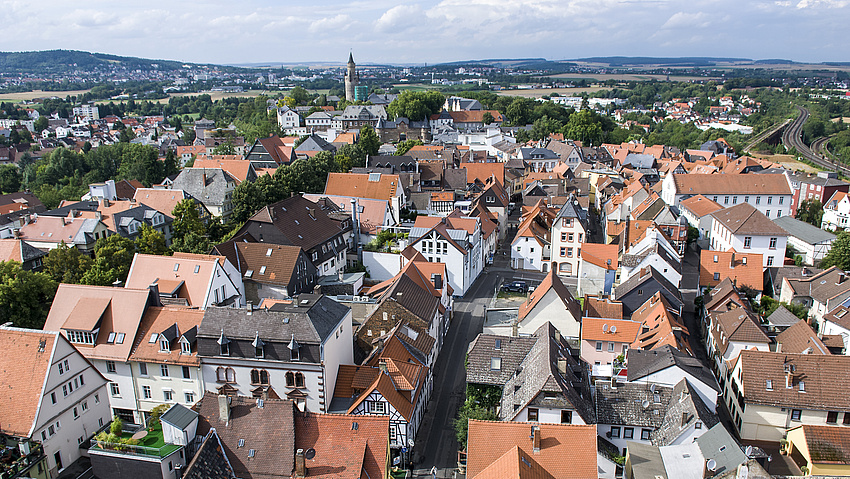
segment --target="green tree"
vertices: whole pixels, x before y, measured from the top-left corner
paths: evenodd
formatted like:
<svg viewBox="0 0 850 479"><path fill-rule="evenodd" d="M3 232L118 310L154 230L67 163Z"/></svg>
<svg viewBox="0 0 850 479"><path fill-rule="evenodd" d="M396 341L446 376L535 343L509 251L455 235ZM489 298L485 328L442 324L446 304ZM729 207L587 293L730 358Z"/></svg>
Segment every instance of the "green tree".
<svg viewBox="0 0 850 479"><path fill-rule="evenodd" d="M511 124L515 126L523 126L531 122L532 104L531 100L519 97L513 99L506 109L505 112Z"/></svg>
<svg viewBox="0 0 850 479"><path fill-rule="evenodd" d="M135 135L132 130L128 128L125 128L121 130L119 137L119 142L124 143L128 143L135 138ZM121 122L117 122L115 123L119 123Z"/></svg>
<svg viewBox="0 0 850 479"><path fill-rule="evenodd" d="M142 224L139 234L135 241L136 251L141 254L164 255L169 252L164 236L158 231L146 224Z"/></svg>
<svg viewBox="0 0 850 479"><path fill-rule="evenodd" d="M184 199L176 205L172 213L174 220L172 224L172 251L177 251L195 253L208 253L211 248L209 236L204 222L201 218L200 210L201 206L197 204L191 199Z"/></svg>
<svg viewBox="0 0 850 479"><path fill-rule="evenodd" d="M817 199L808 199L799 204L795 218L813 225L819 228L821 227L821 222L824 211L821 202Z"/></svg>
<svg viewBox="0 0 850 479"><path fill-rule="evenodd" d="M226 141L213 149L212 152L213 155L235 155L235 149L234 144L230 141Z"/></svg>
<svg viewBox="0 0 850 479"><path fill-rule="evenodd" d="M427 119L431 115L440 112L445 102L445 97L442 93L435 91L417 91L407 90L402 93L387 106L387 113L392 119L403 117L413 121L419 121Z"/></svg>
<svg viewBox="0 0 850 479"><path fill-rule="evenodd" d="M51 303L55 295L58 285L48 274L23 270L20 263L13 261L0 262L0 321L5 322L11 321L15 326L24 328L41 329L49 311Z"/></svg>
<svg viewBox="0 0 850 479"><path fill-rule="evenodd" d="M57 248L51 250L43 260L43 270L47 274L55 281L59 283L78 284L82 283L83 276L91 267L92 259L87 255L81 252L75 247L70 247L62 241Z"/></svg>
<svg viewBox="0 0 850 479"><path fill-rule="evenodd" d="M410 139L401 141L396 144L396 150L395 155L400 156L405 155L409 150L415 146L423 145L424 143L419 139Z"/></svg>
<svg viewBox="0 0 850 479"><path fill-rule="evenodd" d="M850 234L846 231L842 231L838 235L834 242L833 242L830 250L821 262L819 267L824 268L835 266L845 271L850 270Z"/></svg>
<svg viewBox="0 0 850 479"><path fill-rule="evenodd" d="M21 184L22 177L19 168L14 165L2 165L0 168L0 191L7 193L11 193L19 191Z"/></svg>
<svg viewBox="0 0 850 479"><path fill-rule="evenodd" d="M181 237L173 239L171 247L172 251L177 252L182 252L200 254L205 254L209 253L213 246L209 239L206 235L199 234L194 232L191 232Z"/></svg>
<svg viewBox="0 0 850 479"><path fill-rule="evenodd" d="M98 240L95 247L95 257L91 267L82 277L82 283L93 285L108 286L117 281L125 282L136 250L134 241L116 234Z"/></svg>
<svg viewBox="0 0 850 479"><path fill-rule="evenodd" d="M595 114L589 110L583 110L571 115L564 129L564 134L565 138L581 141L583 145L588 146L595 144L601 144L603 132L601 125L595 118Z"/></svg>
<svg viewBox="0 0 850 479"><path fill-rule="evenodd" d="M39 118L35 120L34 125L35 130L39 133L48 128L49 124L48 120L46 116L39 116Z"/></svg>
<svg viewBox="0 0 850 479"><path fill-rule="evenodd" d="M484 124L487 125L494 124L495 120L492 114L488 111L483 114L482 119Z"/></svg>
<svg viewBox="0 0 850 479"><path fill-rule="evenodd" d="M359 144L363 150L368 155L377 155L381 144L381 142L374 129L370 125L366 125L360 128L360 135Z"/></svg>

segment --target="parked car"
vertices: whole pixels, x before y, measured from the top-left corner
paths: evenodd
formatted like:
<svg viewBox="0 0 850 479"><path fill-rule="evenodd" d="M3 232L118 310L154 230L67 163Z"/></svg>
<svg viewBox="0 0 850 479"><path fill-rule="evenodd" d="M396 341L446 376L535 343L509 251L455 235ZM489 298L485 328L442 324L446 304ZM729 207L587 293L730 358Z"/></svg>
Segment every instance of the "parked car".
<svg viewBox="0 0 850 479"><path fill-rule="evenodd" d="M506 292L514 292L525 293L529 290L527 284L523 281L514 281L502 285L501 291Z"/></svg>

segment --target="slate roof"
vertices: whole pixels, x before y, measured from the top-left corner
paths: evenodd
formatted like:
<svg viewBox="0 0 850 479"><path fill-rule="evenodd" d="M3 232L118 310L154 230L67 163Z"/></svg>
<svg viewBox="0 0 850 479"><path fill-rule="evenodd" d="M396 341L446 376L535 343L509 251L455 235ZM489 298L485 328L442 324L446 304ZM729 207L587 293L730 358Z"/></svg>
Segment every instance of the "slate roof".
<svg viewBox="0 0 850 479"><path fill-rule="evenodd" d="M630 165L634 167L641 168L653 168L655 161L655 156L647 154L643 154L629 153L622 162L623 165Z"/></svg>
<svg viewBox="0 0 850 479"><path fill-rule="evenodd" d="M331 217L329 212L319 207L319 205L300 196L296 195L266 206L253 215L248 221L270 224L282 235L288 240L288 244L300 246L305 252L317 247L342 232L339 222Z"/></svg>
<svg viewBox="0 0 850 479"><path fill-rule="evenodd" d="M745 350L740 353L738 364L741 369L741 390L746 402L779 407L825 410L850 410L850 382L835 379L845 377L850 365L850 356L809 354L796 354L766 351ZM786 387L786 366L791 372L790 387ZM799 391L801 382L804 382L804 394ZM767 389L767 380L772 381L772 389Z"/></svg>
<svg viewBox="0 0 850 479"><path fill-rule="evenodd" d="M831 354L827 347L808 323L799 319L798 321L781 333L776 336L776 342L781 344L781 349L777 348L778 351L789 353Z"/></svg>
<svg viewBox="0 0 850 479"><path fill-rule="evenodd" d="M788 233L788 235L797 238L806 243L811 245L827 243L835 239L836 235L803 221L796 219L789 215L773 219L773 222Z"/></svg>
<svg viewBox="0 0 850 479"><path fill-rule="evenodd" d="M183 479L232 479L236 477L224 451L217 433L212 429L205 437L200 447L190 462L188 463L184 472Z"/></svg>
<svg viewBox="0 0 850 479"><path fill-rule="evenodd" d="M615 290L615 298L621 298L636 289L641 285L652 279L656 280L665 291L669 294L664 296L667 298L673 298L678 300L678 304L672 305L679 309L683 303L682 297L678 287L675 286L653 267L649 266L649 271L642 270L640 273L632 275L629 279L619 285Z"/></svg>
<svg viewBox="0 0 850 479"><path fill-rule="evenodd" d="M208 203L216 205L222 205L225 201L225 196L235 187L237 180L232 176L220 168L184 168L175 179L172 188L176 190L182 190L203 203Z"/></svg>
<svg viewBox="0 0 850 479"><path fill-rule="evenodd" d="M595 403L597 424L606 424L658 428L661 424L666 410L671 398L673 388L665 386L639 383L620 383L615 387L611 387L611 381L597 381L595 392Z"/></svg>
<svg viewBox="0 0 850 479"><path fill-rule="evenodd" d="M699 437L695 441L705 460L714 459L717 465L715 470L719 473L724 472L730 472L734 473L739 465L747 462L747 458L738 443L725 427L723 424L718 423Z"/></svg>
<svg viewBox="0 0 850 479"><path fill-rule="evenodd" d="M324 296L309 294L303 294L298 297L297 304L276 304L267 310L254 308L249 317L246 309L225 307L210 307L205 310L204 318L198 330L198 337L218 339L223 331L227 338L232 339L253 340L259 331L259 336L265 341L289 342L294 334L296 341L300 343L320 344L331 335L350 309ZM285 323L284 318L290 319Z"/></svg>
<svg viewBox="0 0 850 479"><path fill-rule="evenodd" d="M660 426L652 434L652 444L658 446L664 446L672 444L683 433L697 422L701 422L704 429L710 429L720 422L718 416L709 409L695 389L686 379L683 379L672 388L672 394Z"/></svg>
<svg viewBox="0 0 850 479"><path fill-rule="evenodd" d="M801 319L792 313L782 305L779 305L777 309L767 318L769 324L782 327L789 327L801 321Z"/></svg>
<svg viewBox="0 0 850 479"><path fill-rule="evenodd" d="M826 304L831 299L847 292L850 288L850 282L844 272L834 266L816 275L798 279L792 279L786 280L792 289L794 296L801 296L810 297L819 302Z"/></svg>
<svg viewBox="0 0 850 479"><path fill-rule="evenodd" d="M479 333L469 346L467 356L466 379L467 383L482 384L488 384L502 386L513 376L538 339L537 337L513 337ZM493 357L501 359L501 367L497 370L491 369L491 361ZM500 341L500 348L496 349L496 340Z"/></svg>
<svg viewBox="0 0 850 479"><path fill-rule="evenodd" d="M266 399L262 408L258 407L257 399L235 396L231 398L229 421L222 421L219 412L219 398L217 394L207 392L196 407L200 416L197 433L204 436L214 427L228 460L238 478L250 479L290 478L294 467L295 430L294 419L294 405L291 400ZM248 458L250 449L255 451L254 457ZM244 445L240 448L239 441L244 439Z"/></svg>
<svg viewBox="0 0 850 479"><path fill-rule="evenodd" d="M748 203L741 203L737 205L717 211L711 214L714 220L718 222L733 234L748 234L764 236L772 235L781 236L788 236L787 232L769 219L764 214Z"/></svg>
<svg viewBox="0 0 850 479"><path fill-rule="evenodd" d="M556 340L556 329L547 321L534 333L538 338L516 372L504 386L501 401L501 419L506 420L513 420L522 409L528 406L559 408L573 408L586 424L594 423L593 406L589 403L589 398L583 397L581 391L585 389L580 383L581 379L573 374L574 371L581 371L580 367L571 356L569 347L563 337L560 342ZM566 360L567 367L566 374L561 374L558 369L558 360Z"/></svg>
<svg viewBox="0 0 850 479"><path fill-rule="evenodd" d="M303 153L325 151L335 151L336 147L320 137L316 134L312 134L299 145L299 146L295 148L295 152L299 153Z"/></svg>
<svg viewBox="0 0 850 479"><path fill-rule="evenodd" d="M678 367L719 392L719 389L714 374L697 359L682 352L668 345L663 347L647 351L632 349L627 352L628 381L634 381L671 367Z"/></svg>
<svg viewBox="0 0 850 479"><path fill-rule="evenodd" d="M189 426L198 417L198 413L180 404L173 404L160 418L160 420L177 428L182 430Z"/></svg>

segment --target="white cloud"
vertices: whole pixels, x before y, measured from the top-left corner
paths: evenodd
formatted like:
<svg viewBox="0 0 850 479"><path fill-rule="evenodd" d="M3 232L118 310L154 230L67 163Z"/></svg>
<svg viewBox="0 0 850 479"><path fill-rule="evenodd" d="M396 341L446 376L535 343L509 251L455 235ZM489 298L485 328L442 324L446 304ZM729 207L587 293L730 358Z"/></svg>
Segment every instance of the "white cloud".
<svg viewBox="0 0 850 479"><path fill-rule="evenodd" d="M320 32L331 33L330 30L343 31L351 24L352 20L350 16L346 14L340 14L327 18L322 18L312 22L308 28L311 33L318 33Z"/></svg>
<svg viewBox="0 0 850 479"><path fill-rule="evenodd" d="M670 17L661 27L663 29L690 28L704 28L710 25L710 16L702 12L693 13L677 12Z"/></svg>

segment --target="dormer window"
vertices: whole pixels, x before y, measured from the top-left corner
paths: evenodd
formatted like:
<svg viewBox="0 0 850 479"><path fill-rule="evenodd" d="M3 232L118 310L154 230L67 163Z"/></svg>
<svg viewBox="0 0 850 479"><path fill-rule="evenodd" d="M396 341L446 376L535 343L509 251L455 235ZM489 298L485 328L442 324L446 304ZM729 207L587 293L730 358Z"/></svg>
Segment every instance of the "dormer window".
<svg viewBox="0 0 850 479"><path fill-rule="evenodd" d="M79 344L94 345L96 338L98 330L90 331L66 330L66 335L68 339L71 343Z"/></svg>
<svg viewBox="0 0 850 479"><path fill-rule="evenodd" d="M220 347L220 355L225 356L229 356L230 353L229 348L229 344L230 340L224 335L222 330L220 337L217 341Z"/></svg>
<svg viewBox="0 0 850 479"><path fill-rule="evenodd" d="M257 332L254 340L251 345L255 348L255 358L264 358L264 343L259 337L259 333Z"/></svg>
<svg viewBox="0 0 850 479"><path fill-rule="evenodd" d="M191 344L185 338L181 338L180 343L181 349L181 353L184 354L190 354L191 352Z"/></svg>
<svg viewBox="0 0 850 479"><path fill-rule="evenodd" d="M169 341L161 335L159 343L160 345L160 351L163 352L169 352L170 348Z"/></svg>
<svg viewBox="0 0 850 479"><path fill-rule="evenodd" d="M294 333L292 336L290 343L288 344L288 348L290 351L290 358L292 361L296 361L300 360L300 346L294 338Z"/></svg>

